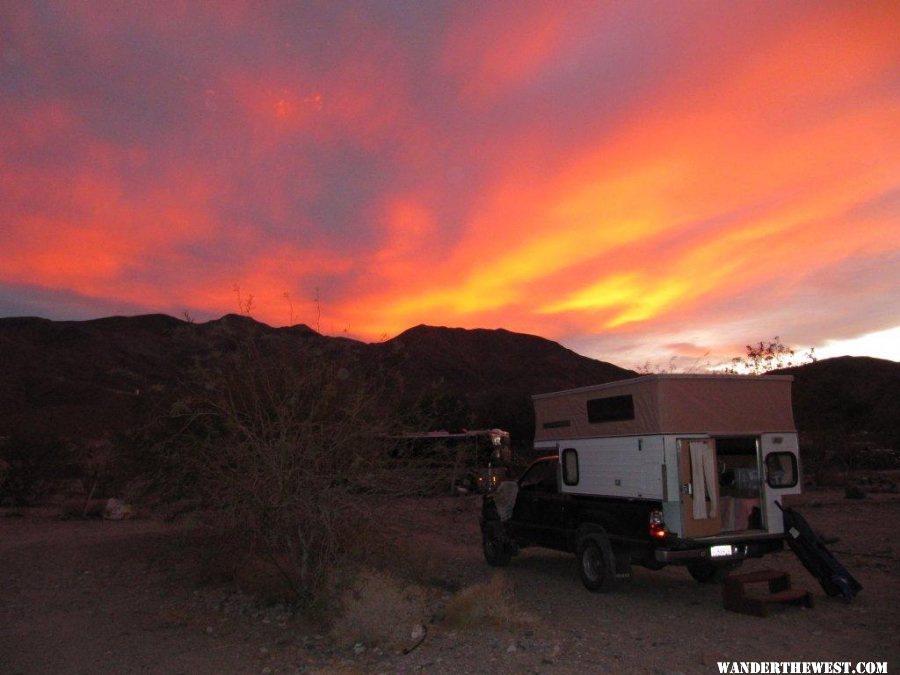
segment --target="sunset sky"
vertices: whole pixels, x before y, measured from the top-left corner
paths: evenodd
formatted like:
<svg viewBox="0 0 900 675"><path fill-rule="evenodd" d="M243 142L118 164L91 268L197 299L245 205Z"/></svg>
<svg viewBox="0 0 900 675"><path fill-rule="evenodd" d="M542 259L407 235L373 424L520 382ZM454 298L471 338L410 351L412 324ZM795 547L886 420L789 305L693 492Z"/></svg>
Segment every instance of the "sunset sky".
<svg viewBox="0 0 900 675"><path fill-rule="evenodd" d="M159 312L205 320L235 311L252 296L252 316L273 325L301 323L372 342L418 324L508 329L552 338L582 354L624 365L717 362L773 336L824 356L852 353L900 359L900 2L882 2L474 2L450 1L314 2L41 2L7 0L0 10L0 316L36 315L59 320Z"/></svg>

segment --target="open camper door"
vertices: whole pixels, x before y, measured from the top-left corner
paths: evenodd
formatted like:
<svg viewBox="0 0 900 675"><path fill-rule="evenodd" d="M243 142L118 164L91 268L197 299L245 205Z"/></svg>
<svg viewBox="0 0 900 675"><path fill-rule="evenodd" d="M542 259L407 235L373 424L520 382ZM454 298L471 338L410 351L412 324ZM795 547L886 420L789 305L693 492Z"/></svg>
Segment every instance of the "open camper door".
<svg viewBox="0 0 900 675"><path fill-rule="evenodd" d="M715 442L712 438L694 438L692 439L679 439L678 444L682 521L683 530L681 537L692 538L718 535L721 531L721 510Z"/></svg>
<svg viewBox="0 0 900 675"><path fill-rule="evenodd" d="M801 494L801 481L799 461L799 450L796 434L770 434L761 435L761 445L763 472L762 478L765 497L764 502L764 513L769 532L783 532L783 519L779 503L784 503L784 496Z"/></svg>

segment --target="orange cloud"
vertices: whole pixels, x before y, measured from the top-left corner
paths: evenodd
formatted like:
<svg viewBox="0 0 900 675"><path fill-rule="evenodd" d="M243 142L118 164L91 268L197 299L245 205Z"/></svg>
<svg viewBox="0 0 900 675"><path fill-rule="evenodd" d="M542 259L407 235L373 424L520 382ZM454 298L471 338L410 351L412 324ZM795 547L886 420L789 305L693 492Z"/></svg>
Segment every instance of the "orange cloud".
<svg viewBox="0 0 900 675"><path fill-rule="evenodd" d="M761 45L761 54L733 66L731 78L655 106L656 115L642 114L596 150L569 159L560 176L549 180L516 169L472 219L444 264L437 262L423 282L384 306L388 321L399 326L427 315L468 324L467 317L494 314L520 322L527 307L546 315L566 314L587 330L613 330L625 325L676 314L712 298L750 288L776 275L787 285L813 271L838 263L850 253L898 248L900 233L891 221L868 222L864 228L847 224L853 209L895 189L900 147L892 130L900 116L894 92L874 90L865 101L853 101L852 91L872 78L882 77L896 61L897 50L884 16L830 17ZM691 233L700 223L725 217L732 222L710 229L706 239ZM839 30L850 30L856 39L835 49L833 39ZM655 252L656 242L673 242L660 253ZM554 334L554 322L548 322L543 334Z"/></svg>

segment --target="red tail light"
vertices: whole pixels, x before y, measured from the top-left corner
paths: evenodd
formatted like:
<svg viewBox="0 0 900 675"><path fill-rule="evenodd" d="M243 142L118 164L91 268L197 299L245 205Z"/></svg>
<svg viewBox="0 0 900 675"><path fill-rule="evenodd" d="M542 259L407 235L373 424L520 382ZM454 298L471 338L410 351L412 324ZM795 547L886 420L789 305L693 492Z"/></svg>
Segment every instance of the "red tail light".
<svg viewBox="0 0 900 675"><path fill-rule="evenodd" d="M650 512L649 519L649 533L652 538L665 538L668 534L665 524L662 511L658 509L655 509Z"/></svg>

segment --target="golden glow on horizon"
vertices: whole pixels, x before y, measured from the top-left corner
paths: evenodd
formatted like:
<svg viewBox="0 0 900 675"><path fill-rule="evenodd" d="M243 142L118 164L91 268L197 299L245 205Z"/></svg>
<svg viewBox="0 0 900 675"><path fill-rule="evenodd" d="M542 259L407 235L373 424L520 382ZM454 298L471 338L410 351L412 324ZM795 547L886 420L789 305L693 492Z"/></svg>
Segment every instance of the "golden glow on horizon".
<svg viewBox="0 0 900 675"><path fill-rule="evenodd" d="M608 278L590 287L576 293L568 300L541 309L546 313L555 313L580 310L617 309L617 313L605 323L605 327L612 328L634 321L638 321L652 317L671 307L676 300L690 288L686 283L668 279L661 283L655 280L649 283L646 279L641 279L635 274L628 274L620 276Z"/></svg>
<svg viewBox="0 0 900 675"><path fill-rule="evenodd" d="M894 360L898 360L898 345L900 345L900 325L890 329L862 335L857 338L846 340L830 340L816 350L817 358L828 358L846 355L855 356L866 356Z"/></svg>

